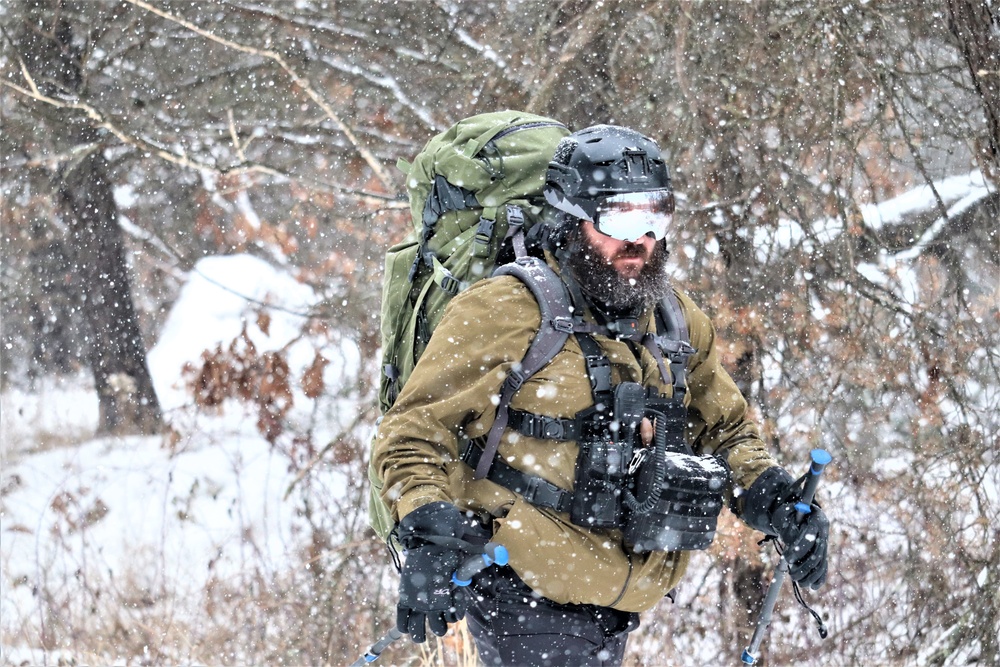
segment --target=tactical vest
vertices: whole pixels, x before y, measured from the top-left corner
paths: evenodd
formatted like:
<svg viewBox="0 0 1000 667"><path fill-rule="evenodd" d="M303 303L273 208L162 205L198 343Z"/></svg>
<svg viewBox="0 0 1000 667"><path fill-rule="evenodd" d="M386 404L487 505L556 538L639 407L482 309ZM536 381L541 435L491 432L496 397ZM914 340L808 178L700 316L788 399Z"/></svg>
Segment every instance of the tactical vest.
<svg viewBox="0 0 1000 667"><path fill-rule="evenodd" d="M494 275L515 275L532 293L541 310L541 326L522 362L511 370L501 387L495 421L485 438L465 440L461 448L462 461L475 470L475 479L488 479L518 494L536 506L569 513L573 522L591 528L622 528L627 543L636 551L706 548L711 541L722 500L721 490L728 482L728 468L693 456L684 434L688 416L684 403L688 359L694 353L681 307L673 290L654 309L657 333L639 332L636 319L621 319L601 324L584 321L579 291L568 286L543 260L525 255L519 241L515 241L518 260L497 269ZM575 336L583 352L594 404L571 418L556 418L509 408L511 400L520 387L558 353L571 335ZM508 428L531 438L577 442L580 447L573 491L563 489L542 478L510 467L496 454L503 432ZM669 398L633 383L612 384L611 365L593 335L612 337L645 347L656 360L663 383L672 386ZM671 477L677 466L667 459L668 453L697 460L702 472L689 479L682 474ZM644 416L655 416L656 449L638 446L640 422ZM669 489L670 501L660 501L664 489ZM687 460L681 467L691 468Z"/></svg>

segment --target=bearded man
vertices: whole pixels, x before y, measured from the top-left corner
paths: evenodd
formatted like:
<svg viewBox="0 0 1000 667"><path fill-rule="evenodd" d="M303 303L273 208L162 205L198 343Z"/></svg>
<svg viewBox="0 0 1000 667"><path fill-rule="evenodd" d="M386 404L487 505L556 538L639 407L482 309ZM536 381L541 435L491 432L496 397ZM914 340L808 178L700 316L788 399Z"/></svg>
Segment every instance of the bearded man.
<svg viewBox="0 0 1000 667"><path fill-rule="evenodd" d="M478 282L452 300L406 385L380 425L373 453L374 466L385 483L383 497L399 520L397 538L407 551L401 574L397 627L418 642L425 640L425 622L438 636L465 614L482 662L487 665L621 665L629 632L639 626L639 614L653 607L680 582L692 551L707 548L715 534L717 516L726 503L751 526L783 540L792 579L815 588L825 582L828 520L816 505L801 524L795 517L795 481L768 453L755 424L747 419L747 403L720 363L711 320L668 280L666 239L675 208L670 176L658 146L649 138L627 128L601 124L575 133L558 144L547 174L545 224L533 228L529 245L561 279L572 306L572 335L548 363L522 383L510 403L510 418L494 453L482 444L496 416L498 396L543 324L542 308L524 282L506 274ZM509 564L481 571L468 588L453 586L449 578L466 556L465 545L476 539L500 542L509 552ZM485 456L490 465L486 476L473 474Z"/></svg>

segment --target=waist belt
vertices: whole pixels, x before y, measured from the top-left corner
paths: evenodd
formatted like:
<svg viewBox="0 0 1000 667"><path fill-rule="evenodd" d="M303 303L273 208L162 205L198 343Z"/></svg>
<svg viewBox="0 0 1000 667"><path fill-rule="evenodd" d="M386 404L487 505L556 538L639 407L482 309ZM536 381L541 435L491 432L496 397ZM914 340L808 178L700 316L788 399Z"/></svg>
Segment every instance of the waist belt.
<svg viewBox="0 0 1000 667"><path fill-rule="evenodd" d="M494 460L486 477L490 481L521 495L527 501L533 505L552 509L558 512L568 512L572 503L572 493L553 484L541 477L522 472L510 466L498 456ZM461 460L475 470L483 454L483 449L474 441L469 440L461 453Z"/></svg>

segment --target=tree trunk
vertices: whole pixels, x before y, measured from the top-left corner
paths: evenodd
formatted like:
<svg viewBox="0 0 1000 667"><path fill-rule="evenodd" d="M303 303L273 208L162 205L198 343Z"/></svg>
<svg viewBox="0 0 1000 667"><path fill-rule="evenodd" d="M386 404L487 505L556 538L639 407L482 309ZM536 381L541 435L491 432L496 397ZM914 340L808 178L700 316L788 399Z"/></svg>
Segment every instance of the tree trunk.
<svg viewBox="0 0 1000 667"><path fill-rule="evenodd" d="M716 163L713 170L713 180L719 201L728 203L723 209L724 228L717 235L720 251L727 268L723 283L727 299L734 309L753 306L760 295L761 287L746 277L761 275L751 241L752 233L746 236L740 233L753 223L746 212L748 208L745 201L744 170L738 158L739 152L734 120L725 111L720 114L703 111L706 126L711 128L717 147ZM738 648L748 647L763 602L767 586L764 566L738 556L731 562L733 607L732 620ZM730 327L724 327L719 332L721 339L734 343L742 343L743 350L729 370L734 381L748 403L752 402L756 368L761 342L756 335L742 336ZM742 213L734 213L733 203L739 203ZM753 541L752 537L745 546L749 549ZM759 663L765 666L768 662L766 658ZM751 537L747 531L744 539Z"/></svg>
<svg viewBox="0 0 1000 667"><path fill-rule="evenodd" d="M147 366L145 350L132 301L121 229L116 222L118 214L104 158L99 147L95 147L83 159L71 166L63 176L59 191L60 201L67 215L76 278L82 294L83 312L89 333L88 361L92 370L100 402L100 431L106 433L153 433L161 426L160 409Z"/></svg>
<svg viewBox="0 0 1000 667"><path fill-rule="evenodd" d="M60 170L56 194L67 223L69 266L77 290L87 333L86 352L99 397L99 434L155 433L161 425L160 408L148 370L144 348L131 295L122 234L99 134L87 119L74 110L60 109L40 114L39 120L56 139L74 148L80 155ZM73 28L63 15L63 2L26 2L26 13L20 40L22 61L43 92L67 97L79 95L85 84L79 46L74 44Z"/></svg>

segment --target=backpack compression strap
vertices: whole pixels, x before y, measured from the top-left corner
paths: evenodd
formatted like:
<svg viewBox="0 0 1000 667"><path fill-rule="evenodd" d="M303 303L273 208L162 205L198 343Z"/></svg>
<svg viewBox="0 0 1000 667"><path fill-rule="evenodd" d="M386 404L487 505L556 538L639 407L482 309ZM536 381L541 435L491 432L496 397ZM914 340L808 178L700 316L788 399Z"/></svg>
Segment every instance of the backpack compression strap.
<svg viewBox="0 0 1000 667"><path fill-rule="evenodd" d="M543 367L561 350L574 329L569 297L564 284L551 268L542 259L526 256L498 268L493 275L513 275L523 282L531 291L541 311L541 325L521 362L510 370L501 388L495 420L488 434L482 455L476 467L474 479L478 480L486 477L497 452L501 437L509 421L509 405L514 395L527 380Z"/></svg>

